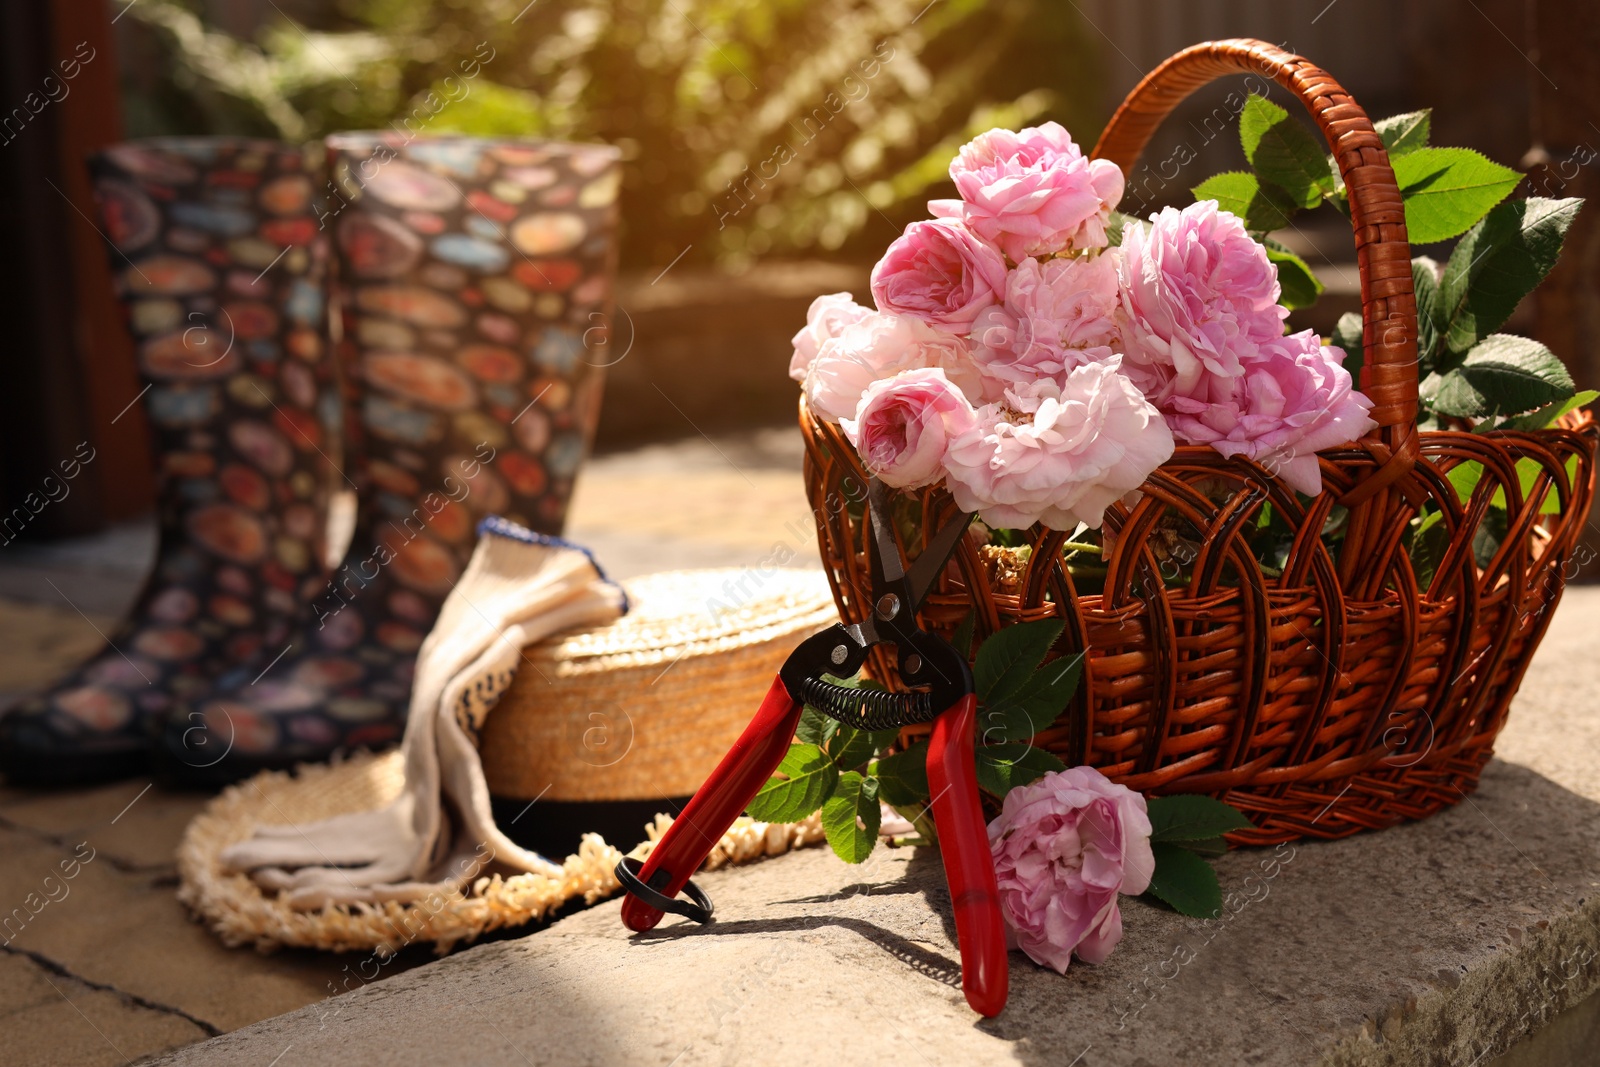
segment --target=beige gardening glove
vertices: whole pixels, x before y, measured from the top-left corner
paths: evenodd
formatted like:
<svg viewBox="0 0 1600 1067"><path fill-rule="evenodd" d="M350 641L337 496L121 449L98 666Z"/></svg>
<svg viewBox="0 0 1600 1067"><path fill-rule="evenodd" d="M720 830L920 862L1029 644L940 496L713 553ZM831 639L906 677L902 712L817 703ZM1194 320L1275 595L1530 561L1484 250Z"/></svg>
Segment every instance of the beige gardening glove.
<svg viewBox="0 0 1600 1067"><path fill-rule="evenodd" d="M559 874L561 867L513 843L495 825L475 741L484 719L521 665L523 648L564 630L604 624L620 616L627 603L620 587L605 579L585 550L499 520L488 520L469 564L420 650L403 745L405 784L399 798L381 810L344 815L304 825L260 826L252 837L223 851L224 868L250 874L259 885L281 892L292 908L316 910L330 903L410 901L462 886L492 861L532 873Z"/></svg>

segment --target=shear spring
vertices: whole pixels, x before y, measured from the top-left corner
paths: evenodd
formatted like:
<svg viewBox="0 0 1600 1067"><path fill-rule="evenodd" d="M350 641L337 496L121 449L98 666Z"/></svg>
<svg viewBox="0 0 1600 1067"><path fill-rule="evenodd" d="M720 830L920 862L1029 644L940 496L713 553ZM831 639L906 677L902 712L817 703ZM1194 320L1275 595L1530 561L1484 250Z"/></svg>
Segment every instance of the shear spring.
<svg viewBox="0 0 1600 1067"><path fill-rule="evenodd" d="M930 693L914 691L901 693L849 688L815 678L805 678L801 684L803 701L844 725L861 730L874 731L933 721L936 716Z"/></svg>

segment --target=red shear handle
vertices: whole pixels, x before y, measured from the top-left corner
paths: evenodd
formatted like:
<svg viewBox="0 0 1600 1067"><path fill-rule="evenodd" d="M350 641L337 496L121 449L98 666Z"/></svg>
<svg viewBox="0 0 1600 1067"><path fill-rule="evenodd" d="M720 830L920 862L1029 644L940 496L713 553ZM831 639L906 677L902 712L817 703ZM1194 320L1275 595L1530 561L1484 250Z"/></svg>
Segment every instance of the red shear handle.
<svg viewBox="0 0 1600 1067"><path fill-rule="evenodd" d="M1004 928L991 850L979 800L974 767L974 735L976 696L969 694L935 720L926 762L939 844L952 899L961 958L964 991L970 1006L986 1018L1002 1012L1008 996L1008 964Z"/></svg>
<svg viewBox="0 0 1600 1067"><path fill-rule="evenodd" d="M791 697L780 678L775 680L753 720L653 849L638 876L649 885L657 871L665 868L671 879L660 889L668 898L677 896L724 834L774 772L784 756L795 731L803 705ZM622 904L622 920L628 928L641 932L652 928L662 919L664 912L630 894ZM971 775L969 742L969 780Z"/></svg>

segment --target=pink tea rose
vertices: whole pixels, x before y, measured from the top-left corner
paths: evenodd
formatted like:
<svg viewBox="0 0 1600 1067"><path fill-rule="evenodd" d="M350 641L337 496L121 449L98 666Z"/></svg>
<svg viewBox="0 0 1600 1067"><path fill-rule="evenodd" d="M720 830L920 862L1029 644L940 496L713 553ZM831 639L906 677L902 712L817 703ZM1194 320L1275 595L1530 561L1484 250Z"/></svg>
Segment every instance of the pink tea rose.
<svg viewBox="0 0 1600 1067"><path fill-rule="evenodd" d="M862 395L872 382L920 365L921 349L918 339L917 322L904 316L872 312L857 321L844 325L838 334L823 341L805 376L803 387L811 412L830 422L854 415Z"/></svg>
<svg viewBox="0 0 1600 1067"><path fill-rule="evenodd" d="M829 422L854 417L863 394L872 383L915 368L936 367L944 369L949 380L961 388L981 389L980 374L971 358L969 342L934 329L911 316L872 312L842 327L837 335L823 341L806 374L802 387L812 413Z"/></svg>
<svg viewBox="0 0 1600 1067"><path fill-rule="evenodd" d="M1107 218L1125 191L1122 171L1110 161L1086 159L1065 129L1054 121L1017 131L990 129L964 146L950 165L950 174L962 199L930 202L930 210L937 216L962 219L970 230L996 245L1016 264L1034 256L1105 247Z"/></svg>
<svg viewBox="0 0 1600 1067"><path fill-rule="evenodd" d="M1125 371L1163 411L1169 411L1168 400L1175 395L1198 397L1217 391L1211 379L1239 377L1243 360L1253 356L1258 346L1282 335L1286 310L1277 304L1280 292L1276 268L1236 216L1218 209L1216 201L1200 201L1181 210L1166 208L1145 225L1129 225L1122 244L1121 267Z"/></svg>
<svg viewBox="0 0 1600 1067"><path fill-rule="evenodd" d="M1052 259L1043 263L1026 258L1008 274L1004 302L981 313L970 336L974 344L972 355L981 371L994 383L984 400L997 400L1007 386L1030 383L1044 377L1058 377L1082 364L1107 360L1119 346L1118 313L1119 304L1118 257L1114 250L1088 257Z"/></svg>
<svg viewBox="0 0 1600 1067"><path fill-rule="evenodd" d="M1149 839L1152 830L1144 797L1126 787L1112 783L1096 769L1084 766L1047 774L1032 783L1012 789L1004 799L1001 813L988 828L1003 912L1015 944L1034 962L1065 974L1074 954L1093 965L1103 962L1123 936L1118 894L1138 895L1147 889L1155 866Z"/></svg>
<svg viewBox="0 0 1600 1067"><path fill-rule="evenodd" d="M900 238L893 242L871 273L871 290L879 311L911 315L940 330L965 336L980 312L997 303L1004 291L1007 269L999 250L971 233L958 220L936 219L911 223Z"/></svg>
<svg viewBox="0 0 1600 1067"><path fill-rule="evenodd" d="M1173 436L1159 413L1121 372L1116 357L1103 362L1077 367L1061 383L1048 379L1007 389L1004 400L978 409L975 424L951 442L945 457L946 485L962 510L977 511L990 527L1026 528L1038 521L1053 529L1071 531L1080 523L1099 528L1106 507L1138 487L1174 450Z"/></svg>
<svg viewBox="0 0 1600 1067"><path fill-rule="evenodd" d="M934 329L919 320L911 319L912 329L920 350L914 362L915 367L937 368L942 370L948 380L968 398L980 398L992 387L974 357L972 343L965 338Z"/></svg>
<svg viewBox="0 0 1600 1067"><path fill-rule="evenodd" d="M817 296L808 309L806 326L794 335L793 343L794 352L789 370L792 380L804 382L807 371L824 342L837 336L847 326L855 323L872 314L872 310L856 304L850 293L843 292Z"/></svg>
<svg viewBox="0 0 1600 1067"><path fill-rule="evenodd" d="M976 416L972 405L940 368L926 368L902 372L894 377L873 382L862 397L855 420L844 419L839 424L870 472L889 486L915 489L938 481L943 475L943 463L950 439L974 426Z"/></svg>
<svg viewBox="0 0 1600 1067"><path fill-rule="evenodd" d="M1188 443L1209 445L1225 456L1241 455L1254 460L1303 493L1315 495L1322 489L1316 452L1353 441L1377 425L1369 416L1372 401L1354 389L1350 374L1342 367L1343 350L1323 346L1315 332L1307 330L1262 344L1258 354L1245 362L1243 376L1230 381L1227 391L1206 400L1175 396L1170 421L1175 437Z"/></svg>

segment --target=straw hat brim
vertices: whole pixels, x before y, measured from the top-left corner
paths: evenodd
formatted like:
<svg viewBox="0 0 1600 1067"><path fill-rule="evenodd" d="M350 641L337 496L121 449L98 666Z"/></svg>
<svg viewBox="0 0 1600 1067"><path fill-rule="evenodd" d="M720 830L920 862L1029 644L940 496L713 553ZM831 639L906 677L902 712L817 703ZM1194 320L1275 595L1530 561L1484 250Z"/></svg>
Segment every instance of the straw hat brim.
<svg viewBox="0 0 1600 1067"><path fill-rule="evenodd" d="M836 618L826 580L819 572L769 571L751 594L721 611L706 611L707 602L742 571L699 571L650 576L628 586L634 610L609 626L557 637L528 649L528 664L486 721L482 748L491 787L499 794L512 771L530 762L547 775L568 773L566 793L583 799L691 793L749 720L784 657L798 641ZM293 825L384 807L404 786L402 754L361 753L331 765L303 765L294 772L265 772L226 789L190 822L178 850L179 896L227 945L284 946L391 954L411 943L431 943L441 952L493 930L536 922L571 900L593 904L620 889L613 872L624 853L595 834L587 834L556 876L507 871L487 874L465 887L404 904L392 901L296 910L244 874L225 870L220 854L264 825ZM825 839L815 816L798 824L768 824L741 817L711 852L706 869L781 853ZM635 724L629 758L608 764L558 747L561 739L581 735L592 707L628 705ZM626 855L644 858L672 821L659 813ZM663 685L662 670L679 677Z"/></svg>
<svg viewBox="0 0 1600 1067"><path fill-rule="evenodd" d="M179 898L229 946L251 945L262 951L285 945L333 951L375 951L385 957L410 944L431 943L441 953L493 930L537 922L564 903L581 898L586 906L608 897L620 888L612 872L624 853L595 834L586 834L577 853L565 858L559 878L525 873L486 875L464 889L405 904L393 902L331 905L319 911L297 911L243 874L226 871L219 860L224 848L251 837L257 826L301 823L383 806L397 795L402 785L401 754L396 751L380 754L362 753L334 765L303 765L293 773L267 772L228 788L190 822L178 850ZM825 839L818 818L795 824L767 824L741 816L710 854L706 870L778 854ZM644 839L626 854L643 860L672 821L664 813L643 829Z"/></svg>

